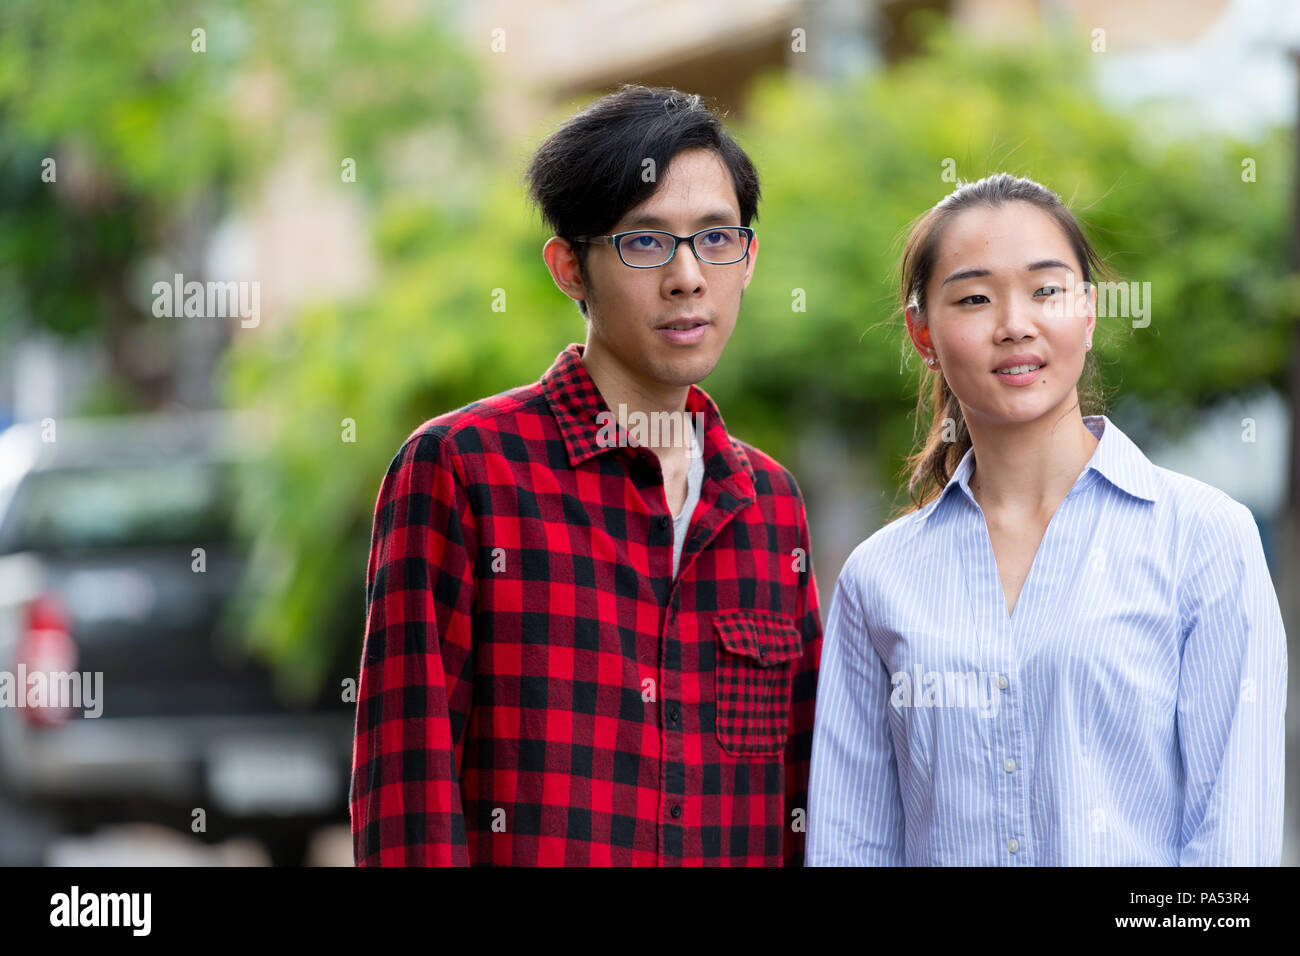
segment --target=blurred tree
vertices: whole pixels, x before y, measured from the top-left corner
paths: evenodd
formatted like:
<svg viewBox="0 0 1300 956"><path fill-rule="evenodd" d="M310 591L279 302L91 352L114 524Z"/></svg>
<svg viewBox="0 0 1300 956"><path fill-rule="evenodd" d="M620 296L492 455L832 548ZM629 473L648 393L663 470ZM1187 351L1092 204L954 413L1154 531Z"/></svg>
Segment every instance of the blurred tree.
<svg viewBox="0 0 1300 956"><path fill-rule="evenodd" d="M1284 386L1288 329L1294 301L1285 256L1289 129L1248 145L1201 135L1180 138L1159 128L1157 108L1138 118L1107 107L1096 96L1087 47L1048 43L1012 48L972 48L957 36L938 32L931 53L859 85L828 91L791 77L773 77L755 98L747 137L764 181L760 262L727 360L714 375L713 392L746 417L735 423L774 453L789 447L802 422L827 421L879 452L880 480L892 490L911 442L919 360L907 338L897 300L899 254L910 223L955 187L942 177L948 169L967 182L1000 170L1032 177L1058 192L1075 213L1119 281L1150 283L1150 325L1136 329L1127 317L1100 318L1096 343L1109 391L1140 400L1153 430L1173 438L1196 421L1192 412L1225 395ZM1257 181L1242 181L1242 160L1256 159ZM806 293L807 312L791 311L796 289Z"/></svg>
<svg viewBox="0 0 1300 956"><path fill-rule="evenodd" d="M9 0L0 7L0 342L32 329L102 338L110 361L110 382L95 389L100 410L156 407L170 397L180 322L151 316L152 282L179 272L200 278L207 240L224 214L251 198L302 129L319 133L326 147L357 162L357 182L344 184L335 166L325 186L358 190L369 199L429 191L407 161L413 141L452 137L468 155L490 150L480 119L481 82L466 52L444 27L456 4L442 1L418 5L235 0L171 3L155 0L89 4L57 0ZM371 459L337 471L320 469L323 422L294 420L284 433L271 432L275 457L246 475L239 517L258 555L284 552L289 583L267 596L249 639L270 654L287 646L306 647L307 654L281 660L288 688L308 694L356 624L364 564L364 507L358 507L355 487L382 469ZM377 350L332 338L308 376L311 388L347 405L347 395L332 391L362 356ZM438 202L413 205L386 218L385 252L415 252L420 227L410 214L440 216ZM299 327L260 330L267 350L292 348L291 340L329 322L327 314L307 314ZM269 388L244 397L274 425L279 395ZM366 400L382 403L388 393L367 377ZM244 592L254 604L266 593L252 575ZM332 627L329 637L314 647L302 637ZM454 212L457 193L436 190ZM234 617L251 616L252 607L237 604ZM356 340L381 342L354 328ZM435 225L423 238L445 236Z"/></svg>
<svg viewBox="0 0 1300 956"><path fill-rule="evenodd" d="M177 342L175 320L153 318L151 281L177 271L200 276L205 242L223 212L259 184L297 127L289 121L307 114L319 116L332 140L370 172L357 182L374 196L393 181L385 157L414 130L442 123L472 134L477 124L478 81L463 52L440 25L452 5L441 1L408 13L396 6L377 11L361 0L318 5L298 2L119 0L110 4L54 0L8 0L0 6L0 341L32 327L68 336L102 336L116 381L126 386L128 405L154 407L169 397ZM145 358L162 350L172 361Z"/></svg>
<svg viewBox="0 0 1300 956"><path fill-rule="evenodd" d="M1052 44L1030 49L969 48L940 32L929 55L860 83L831 88L785 74L768 77L752 102L749 122L737 131L763 176L760 261L725 359L707 383L735 432L793 464L797 431L816 420L878 450L879 480L891 489L912 439L912 360L894 303L898 254L907 224L953 188L944 170L970 180L1001 169L1037 178L1070 201L1120 280L1151 283L1151 325L1134 329L1126 318L1103 319L1097 340L1109 383L1144 401L1161 431L1176 434L1192 410L1224 394L1283 383L1287 318L1284 201L1288 183L1283 134L1250 145L1207 138L1178 139L1103 104L1093 90L1087 53ZM359 645L362 623L355 610L377 490L387 461L420 422L483 395L538 378L562 345L585 334L575 308L553 285L539 256L546 231L529 215L515 157L455 212L388 197L374 235L385 269L372 300L353 308L319 308L301 317L276 347L232 356L234 395L282 410L291 422L277 451L279 479L261 490L255 509L266 539L285 551L263 567L284 569L262 611L282 658L305 673L319 654L321 610L339 593ZM357 420L356 444L336 445L344 417ZM1242 181L1241 157L1257 159L1258 182ZM800 289L806 297L806 312L791 308ZM497 290L505 291L507 308L494 312Z"/></svg>
<svg viewBox="0 0 1300 956"><path fill-rule="evenodd" d="M253 545L247 631L303 692L354 674L363 630L363 584L373 509L385 468L404 438L429 418L483 395L538 378L563 344L585 336L576 308L554 287L539 255L547 233L527 206L520 176L528 150L506 151L482 127L478 77L429 9L406 21L380 18L359 0L326 5L228 0L179 7L138 0L102 7L13 0L0 9L0 304L0 323L15 315L68 332L147 321L127 278L144 255L169 252L199 212L208 226L232 203L248 199L305 114L319 119L331 146L373 172L356 183L371 204L378 279L365 299L312 306L289 321L266 323L228 356L223 378L230 403L261 411L272 428L272 457L249 476L239 515ZM1096 340L1110 385L1144 402L1154 427L1173 434L1193 421L1192 411L1225 394L1282 385L1296 283L1285 281L1289 130L1250 144L1177 133L1099 101L1087 50L1050 42L1010 49L975 47L938 30L928 54L861 81L830 87L784 73L764 79L738 132L763 176L759 264L724 362L706 383L734 431L801 470L796 435L816 422L875 452L880 483L892 489L912 438L915 370L894 302L898 253L907 224L954 187L944 170L967 180L1001 170L1034 177L1064 195L1121 279L1151 283L1151 324L1134 329L1127 319L1103 320ZM40 156L84 156L99 204L39 184ZM444 157L414 174L399 156ZM206 28L208 54L191 53L191 30ZM1256 160L1257 181L1243 182L1241 161Z"/></svg>
<svg viewBox="0 0 1300 956"><path fill-rule="evenodd" d="M725 360L707 383L734 431L795 465L796 432L816 420L878 450L879 479L890 488L911 440L915 390L909 387L901 318L894 314L897 257L905 225L953 188L944 168L967 180L1001 169L1036 177L1073 203L1120 279L1151 283L1151 324L1144 329L1112 317L1097 337L1108 380L1146 402L1162 432L1176 432L1191 410L1226 393L1282 382L1287 315L1283 299L1286 167L1283 136L1248 145L1209 139L1172 139L1102 104L1093 91L1087 54L1049 45L1029 50L970 49L940 33L931 54L859 84L830 88L784 74L769 77L753 100L750 122L737 131L758 163L764 186L759 264ZM240 400L275 406L289 416L278 482L263 489L257 510L265 539L288 550L264 567L285 569L264 609L264 627L279 634L278 651L302 670L319 654L318 621L331 595L346 594L342 610L355 608L375 498L386 462L420 422L480 396L539 377L560 347L585 335L575 308L552 284L539 256L546 232L529 216L516 157L455 213L389 196L374 235L385 269L373 299L357 307L316 309L282 330L287 338L276 347L234 356L233 378ZM356 444L337 445L339 422L347 416L357 420ZM1243 183L1240 159L1249 154L1267 174ZM507 308L494 312L495 290L504 290ZM792 309L798 289L806 296L806 312Z"/></svg>

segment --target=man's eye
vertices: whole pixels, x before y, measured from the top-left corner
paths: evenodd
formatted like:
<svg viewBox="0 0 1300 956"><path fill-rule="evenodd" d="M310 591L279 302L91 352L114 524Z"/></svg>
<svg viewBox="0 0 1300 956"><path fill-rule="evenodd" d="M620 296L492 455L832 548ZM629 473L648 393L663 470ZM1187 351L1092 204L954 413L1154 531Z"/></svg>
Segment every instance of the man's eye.
<svg viewBox="0 0 1300 956"><path fill-rule="evenodd" d="M1063 291L1060 286L1054 285L1049 285L1039 289L1035 292L1035 296L1046 292L1049 297L1053 295L1059 294Z"/></svg>
<svg viewBox="0 0 1300 956"><path fill-rule="evenodd" d="M975 305L987 303L988 301L987 297L981 294L972 294L959 300L957 304L964 304ZM981 302L971 301L973 300L984 300Z"/></svg>

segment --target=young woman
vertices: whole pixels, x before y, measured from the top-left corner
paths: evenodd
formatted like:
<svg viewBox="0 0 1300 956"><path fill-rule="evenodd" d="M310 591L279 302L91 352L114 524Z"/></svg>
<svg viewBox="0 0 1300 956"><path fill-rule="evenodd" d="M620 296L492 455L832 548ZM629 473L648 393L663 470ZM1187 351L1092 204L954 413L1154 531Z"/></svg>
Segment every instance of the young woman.
<svg viewBox="0 0 1300 956"><path fill-rule="evenodd" d="M821 666L812 753L806 861L808 865L1275 865L1280 862L1287 651L1279 607L1250 510L1213 487L1151 464L1107 416L1082 413L1079 387L1090 398L1098 257L1061 199L1036 182L1003 174L960 186L919 220L904 249L900 290L910 339L926 364L934 416L924 448L911 460L910 510L862 542L845 564L831 600Z"/></svg>

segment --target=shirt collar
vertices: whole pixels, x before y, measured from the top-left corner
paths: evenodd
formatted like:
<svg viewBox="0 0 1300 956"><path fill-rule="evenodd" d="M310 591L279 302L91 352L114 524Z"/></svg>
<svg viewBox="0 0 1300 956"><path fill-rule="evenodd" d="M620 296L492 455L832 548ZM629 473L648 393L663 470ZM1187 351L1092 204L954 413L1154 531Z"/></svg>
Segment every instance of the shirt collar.
<svg viewBox="0 0 1300 956"><path fill-rule="evenodd" d="M581 360L586 346L574 342L563 350L541 380L541 388L551 408L565 442L571 466L575 467L600 454L617 450L622 444L636 445L622 427L617 427L618 443L608 441L608 425L602 435L602 424L611 412ZM728 490L739 499L754 499L753 469L747 458L735 445L713 400L698 386L691 384L684 409L693 416L702 414L703 456L706 473L729 486Z"/></svg>
<svg viewBox="0 0 1300 956"><path fill-rule="evenodd" d="M1120 490L1141 499L1156 501L1159 483L1155 468L1137 446L1105 415L1083 417L1084 424L1100 440L1083 472L1093 470ZM972 502L976 501L968 483L975 466L973 447L968 449L941 493L923 510L922 521L927 521L932 514L944 507L943 503L955 486Z"/></svg>

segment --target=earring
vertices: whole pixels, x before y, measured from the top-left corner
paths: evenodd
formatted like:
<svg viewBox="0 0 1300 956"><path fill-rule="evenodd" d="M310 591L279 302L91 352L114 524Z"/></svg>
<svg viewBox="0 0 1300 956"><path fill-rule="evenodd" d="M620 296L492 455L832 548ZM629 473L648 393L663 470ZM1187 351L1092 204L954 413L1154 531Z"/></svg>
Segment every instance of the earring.
<svg viewBox="0 0 1300 956"><path fill-rule="evenodd" d="M925 358L926 364L933 368L936 362L936 359L932 357Z"/></svg>
<svg viewBox="0 0 1300 956"><path fill-rule="evenodd" d="M1092 345L1091 339L1085 343L1085 350L1091 349Z"/></svg>

